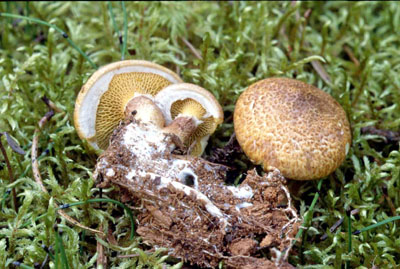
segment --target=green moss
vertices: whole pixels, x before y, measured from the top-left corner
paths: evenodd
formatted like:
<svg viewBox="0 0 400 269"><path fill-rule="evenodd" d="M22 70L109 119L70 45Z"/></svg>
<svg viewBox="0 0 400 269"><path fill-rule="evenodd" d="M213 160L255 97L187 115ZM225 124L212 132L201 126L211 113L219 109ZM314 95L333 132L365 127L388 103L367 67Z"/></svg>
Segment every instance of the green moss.
<svg viewBox="0 0 400 269"><path fill-rule="evenodd" d="M400 230L396 221L352 236L352 252L347 251L349 243L347 221L337 231L329 232L329 227L346 215L346 210L359 209L359 213L351 217L352 230L357 230L396 215L400 215L400 158L399 145L382 143L382 137L361 134L361 127L373 125L379 128L398 131L400 124L400 57L398 33L400 26L400 4L396 2L234 2L197 2L125 3L127 14L127 31L125 59L144 59L153 61L179 71L184 81L198 84L212 91L223 105L227 118L212 139L209 147L222 146L233 132L232 113L236 99L247 86L260 79L273 76L293 77L315 85L329 93L340 102L348 114L352 126L353 142L346 161L336 172L324 180L309 227L303 234L303 241L295 246L290 261L297 266L307 268L323 267L339 268L347 263L349 267L369 268L375 265L381 268L396 267L400 258ZM47 254L42 245L53 246L51 262L62 264L62 257L55 254L57 234L53 226L57 224L63 233L59 233L70 268L90 268L96 263L96 241L101 239L69 225L56 213L54 201L60 204L84 201L99 195L91 177L96 158L79 139L73 126L72 115L76 96L84 82L96 69L57 31L44 25L0 16L0 130L9 132L28 154L21 156L5 146L15 174L15 183L10 185L6 166L0 156L0 268L7 268L15 260L29 266L43 262ZM2 2L0 12L26 15L57 25L98 66L119 60L125 44L120 44L107 3L77 2ZM152 266L161 268L165 260L165 252L159 251L149 255L137 237L129 241L130 218L114 204L104 204L102 209L94 203L66 209L68 213L83 224L97 228L100 222L106 231L109 224L120 245L116 247L104 242L109 265L120 268ZM35 182L31 170L30 148L35 128L47 109L40 98L45 95L67 113L56 115L43 129L39 145L41 156L39 163L44 182L51 195L43 194ZM302 183L295 197L299 210L303 216L308 210L317 187L317 182ZM116 27L124 35L124 12L120 3L111 3ZM11 197L6 191L13 186L16 190L20 207L18 213L13 210ZM200 60L182 40L187 39L201 54ZM248 164L244 158L236 163L245 171ZM116 255L137 254L134 258L118 258ZM318 240L326 231L329 237L323 241ZM35 218L46 213L46 217L34 222ZM24 228L18 228L27 221L33 221ZM7 145L3 135L3 145Z"/></svg>

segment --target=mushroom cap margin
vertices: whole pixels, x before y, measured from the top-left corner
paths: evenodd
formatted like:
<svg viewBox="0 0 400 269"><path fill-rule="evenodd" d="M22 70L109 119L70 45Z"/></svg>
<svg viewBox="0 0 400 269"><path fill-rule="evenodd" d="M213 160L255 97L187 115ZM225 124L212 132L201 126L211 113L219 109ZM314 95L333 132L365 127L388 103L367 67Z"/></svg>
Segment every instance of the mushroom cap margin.
<svg viewBox="0 0 400 269"><path fill-rule="evenodd" d="M196 101L201 104L206 111L204 117L211 116L216 120L218 124L222 123L224 118L223 110L221 106L218 101L212 93L205 89L197 85L189 83L176 83L178 84L173 84L166 87L158 93L155 97L155 99L162 108L167 125L172 122L170 108L174 102L190 98Z"/></svg>
<svg viewBox="0 0 400 269"><path fill-rule="evenodd" d="M206 112L202 117L205 118L212 116L214 123L214 129L197 141L194 154L198 156L203 153L211 133L214 132L216 127L223 122L224 118L223 109L213 94L207 90L197 85L189 83L176 83L168 86L155 95L155 101L162 111L167 125L169 125L173 120L171 114L171 108L173 103L180 100L192 99L200 104L204 108ZM194 135L198 134L197 130Z"/></svg>

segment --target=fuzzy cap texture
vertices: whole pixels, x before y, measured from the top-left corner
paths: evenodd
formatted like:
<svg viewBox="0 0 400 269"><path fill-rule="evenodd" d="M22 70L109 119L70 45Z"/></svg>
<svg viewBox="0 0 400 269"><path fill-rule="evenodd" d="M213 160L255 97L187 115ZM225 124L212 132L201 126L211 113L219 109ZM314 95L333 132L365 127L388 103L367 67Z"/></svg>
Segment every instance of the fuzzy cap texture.
<svg viewBox="0 0 400 269"><path fill-rule="evenodd" d="M247 156L256 164L262 164L265 171L278 168L285 177L297 180L310 180L325 177L338 168L345 158L351 142L350 126L345 112L338 102L327 93L313 86L298 80L286 78L269 78L257 82L248 87L240 96L236 104L234 115L234 127L238 141Z"/></svg>

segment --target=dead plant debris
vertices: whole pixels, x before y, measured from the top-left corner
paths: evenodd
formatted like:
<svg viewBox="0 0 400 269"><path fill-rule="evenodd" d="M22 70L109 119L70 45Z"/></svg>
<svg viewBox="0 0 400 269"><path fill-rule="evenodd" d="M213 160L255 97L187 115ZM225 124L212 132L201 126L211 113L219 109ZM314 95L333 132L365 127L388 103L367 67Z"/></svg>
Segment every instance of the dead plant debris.
<svg viewBox="0 0 400 269"><path fill-rule="evenodd" d="M100 156L94 175L103 180L97 186L102 187L116 186L115 194L133 207L143 206L137 213L138 226L137 232L145 242L153 246L167 248L170 255L201 266L216 267L221 260L227 265L233 268L268 268L280 267L285 261L281 260L281 253L289 247L297 231L300 220L296 210L291 203L291 198L286 187L286 181L277 170L259 177L255 170L248 171L246 179L238 186L227 186L224 182L226 170L224 166L212 163L198 157L177 155L171 153L175 145L171 136L160 131L152 125L131 119L124 122L114 131L109 148ZM271 260L260 255L261 249L274 256Z"/></svg>

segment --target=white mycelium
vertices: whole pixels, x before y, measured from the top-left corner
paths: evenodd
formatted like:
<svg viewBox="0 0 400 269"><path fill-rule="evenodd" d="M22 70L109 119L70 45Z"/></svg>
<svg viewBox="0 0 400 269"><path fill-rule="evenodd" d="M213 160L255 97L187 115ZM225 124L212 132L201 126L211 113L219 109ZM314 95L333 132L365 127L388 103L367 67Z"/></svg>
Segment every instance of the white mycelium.
<svg viewBox="0 0 400 269"><path fill-rule="evenodd" d="M240 211L240 209L252 206L254 205L252 203L244 202L239 204L238 204L235 206L236 210Z"/></svg>
<svg viewBox="0 0 400 269"><path fill-rule="evenodd" d="M122 143L134 154L139 157L150 158L156 153L164 153L167 149L167 137L161 133L159 129L155 127L149 125L147 129L145 130L135 123L132 123L126 126L126 131L124 135Z"/></svg>
<svg viewBox="0 0 400 269"><path fill-rule="evenodd" d="M146 208L144 203L154 205L164 216L168 216L166 221L158 220L155 214L152 219L146 218L152 212L145 212L142 225L153 231L160 232L163 241L167 232L161 231L158 226L168 224L176 217L184 225L179 227L183 237L187 244L204 244L208 247L201 248L202 255L222 257L221 248L217 247L219 243L215 244L222 233L235 235L237 229L239 237L247 231L254 234L261 228L269 234L269 229L277 229L290 240L290 235L293 230L293 225L300 220L291 204L290 194L286 186L279 186L280 172L276 170L261 178L253 171L254 175L238 186L227 186L222 179L223 168L197 157L178 155L172 153L174 146L174 137L163 132L161 128L151 124L146 124L139 121L134 121L122 127L121 133L115 135L119 140L113 139L110 148L97 164L96 174L100 172L105 183L110 182L127 189L142 202L141 207ZM287 208L273 208L263 201L262 190L269 187L279 188L287 196L288 204ZM287 222L277 228L269 225L269 221L264 219L265 213L273 210L282 211L283 215L288 217ZM209 226L210 231L200 235L190 227L203 226L216 220L218 225ZM165 242L174 255L175 232L173 236ZM283 254L273 248L278 258L274 261L278 264L280 258ZM210 252L209 244L215 249ZM275 225L281 225L278 220ZM195 235L199 241L194 240Z"/></svg>
<svg viewBox="0 0 400 269"><path fill-rule="evenodd" d="M113 177L115 175L115 171L111 168L108 168L106 171L106 176L111 177Z"/></svg>
<svg viewBox="0 0 400 269"><path fill-rule="evenodd" d="M229 225L229 216L221 210L226 210L231 206L238 211L244 208L253 206L251 200L254 195L254 191L250 186L246 184L239 186L227 186L222 182L214 184L207 183L202 185L203 179L196 174L196 165L192 159L171 154L174 144L170 135L164 133L161 129L154 125L133 122L125 126L122 138L121 145L127 149L134 158L131 167L125 167L125 178L131 183L133 188L149 181L155 183L158 190L165 188L172 188L196 199L199 204L203 205L209 214L219 219L225 228ZM240 200L232 205L228 204L221 209L208 197L208 193L214 188L219 188L221 193L232 194L233 198ZM112 177L116 175L115 170L123 164L114 164L112 168L106 165L105 170L105 176ZM205 162L203 169L208 172L214 171L214 167ZM267 181L259 183L269 185L268 176Z"/></svg>
<svg viewBox="0 0 400 269"><path fill-rule="evenodd" d="M222 226L226 227L228 223L222 212L210 201L206 195L195 189L185 185L179 182L172 178L168 178L155 173L143 172L144 171L138 172L135 170L131 170L127 176L128 179L132 179L133 177L138 176L144 177L149 176L151 180L155 181L156 179L160 179L160 183L157 187L160 189L166 187L171 184L175 189L183 192L189 196L192 192L200 202L200 204L203 204L208 212L213 216L218 218L225 224Z"/></svg>
<svg viewBox="0 0 400 269"><path fill-rule="evenodd" d="M126 126L123 138L122 145L126 147L136 158L136 165L125 176L127 180L137 183L147 178L153 181L159 179L160 181L157 187L159 189L170 186L177 190L189 195L193 194L206 209L209 214L220 219L223 223L224 228L228 225L228 221L218 207L204 194L198 190L198 177L194 171L191 162L183 159L163 158L164 154L169 154L171 149L171 138L156 127L151 125L142 126L134 122ZM183 178L188 175L193 177L194 186L190 187L182 183Z"/></svg>
<svg viewBox="0 0 400 269"><path fill-rule="evenodd" d="M253 195L253 191L251 187L246 184L246 185L241 186L237 187L233 186L228 186L227 188L233 193L234 197L241 199L251 199Z"/></svg>

